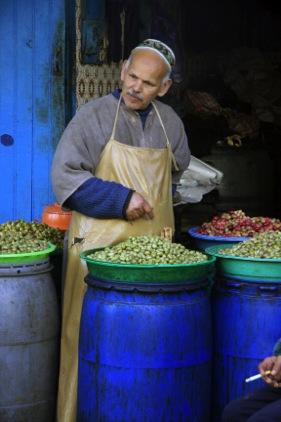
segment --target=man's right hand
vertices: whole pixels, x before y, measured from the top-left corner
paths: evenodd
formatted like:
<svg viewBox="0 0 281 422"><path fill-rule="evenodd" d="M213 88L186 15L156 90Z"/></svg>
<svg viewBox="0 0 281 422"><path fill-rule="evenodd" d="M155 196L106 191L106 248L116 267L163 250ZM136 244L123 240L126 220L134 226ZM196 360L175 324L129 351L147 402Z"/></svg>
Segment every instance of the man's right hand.
<svg viewBox="0 0 281 422"><path fill-rule="evenodd" d="M259 368L261 374L266 382L274 387L280 388L281 386L281 357L280 355L278 356L271 356L266 358L260 363Z"/></svg>
<svg viewBox="0 0 281 422"><path fill-rule="evenodd" d="M155 216L153 214L153 209L149 203L143 198L143 196L136 192L134 192L132 196L126 211L126 217L128 221L132 221L140 218L151 219Z"/></svg>

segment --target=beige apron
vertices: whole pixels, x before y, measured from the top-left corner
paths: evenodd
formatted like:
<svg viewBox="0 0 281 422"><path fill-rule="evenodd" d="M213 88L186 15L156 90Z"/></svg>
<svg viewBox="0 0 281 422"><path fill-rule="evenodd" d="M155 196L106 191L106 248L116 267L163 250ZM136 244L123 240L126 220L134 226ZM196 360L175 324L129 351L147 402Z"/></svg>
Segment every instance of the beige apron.
<svg viewBox="0 0 281 422"><path fill-rule="evenodd" d="M100 219L90 218L76 212L73 213L69 234L68 251L68 259L64 292L59 389L58 396L57 422L76 422L76 416L78 349L78 339L80 318L83 296L86 289L84 278L88 272L85 263L81 261L79 255L84 250L111 245L127 239L130 236L149 234L159 234L164 227L174 227L174 222L172 205L171 168L174 159L166 132L155 104L153 104L162 126L167 140L167 147L160 149L129 146L114 140L117 121L121 98L119 99L112 134L102 153L95 175L105 180L115 181L133 189L142 195L153 206L154 217L151 221L143 218L131 222L121 219ZM84 239L81 243L74 243L75 237Z"/></svg>

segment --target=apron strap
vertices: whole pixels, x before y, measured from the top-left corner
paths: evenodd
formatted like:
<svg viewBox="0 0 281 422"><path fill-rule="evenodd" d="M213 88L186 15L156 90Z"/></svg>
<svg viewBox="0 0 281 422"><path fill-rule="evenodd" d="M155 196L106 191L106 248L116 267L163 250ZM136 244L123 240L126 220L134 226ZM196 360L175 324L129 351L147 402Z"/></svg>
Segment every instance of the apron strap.
<svg viewBox="0 0 281 422"><path fill-rule="evenodd" d="M166 143L167 147L170 152L172 160L175 170L179 171L179 168L177 164L176 160L172 151L168 136L165 129L161 116L155 103L153 101L152 104L159 119L161 125L163 129L166 139Z"/></svg>
<svg viewBox="0 0 281 422"><path fill-rule="evenodd" d="M114 140L115 138L115 134L116 128L118 117L119 110L122 98L122 96L120 93L120 97L118 103L116 112L114 122L112 133L110 139L110 140Z"/></svg>
<svg viewBox="0 0 281 422"><path fill-rule="evenodd" d="M172 160L175 170L179 171L179 168L176 161L173 153L171 149L171 146L163 123L159 112L154 102L152 102L152 104L159 119L161 125L163 129L166 139L166 144L171 156ZM112 133L110 139L110 140L114 140L115 138L115 134L119 111L122 98L122 96L120 93L120 97L118 103L114 121Z"/></svg>

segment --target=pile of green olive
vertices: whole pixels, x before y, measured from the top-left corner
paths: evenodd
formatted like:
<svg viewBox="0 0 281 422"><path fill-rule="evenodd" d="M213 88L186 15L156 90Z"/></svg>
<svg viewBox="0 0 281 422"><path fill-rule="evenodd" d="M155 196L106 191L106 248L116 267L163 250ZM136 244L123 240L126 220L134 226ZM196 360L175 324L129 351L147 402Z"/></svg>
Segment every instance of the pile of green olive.
<svg viewBox="0 0 281 422"><path fill-rule="evenodd" d="M116 245L99 250L88 255L89 258L100 261L105 261L113 263L130 264L151 264L149 265L166 264L171 265L196 263L205 261L209 258L204 254L197 251L186 249L183 245L169 242L169 241L158 236L150 236L145 236L128 237L129 239Z"/></svg>
<svg viewBox="0 0 281 422"><path fill-rule="evenodd" d="M64 232L44 224L34 221L30 222L26 222L23 220L16 220L14 221L9 221L0 225L0 254L10 254L32 252L43 250L47 248L49 243L55 244L59 249L63 246Z"/></svg>
<svg viewBox="0 0 281 422"><path fill-rule="evenodd" d="M272 231L273 232L265 232L257 235L251 239L240 243L232 247L227 249L223 249L219 250L219 253L228 255L233 256L255 258L281 259L281 231L276 232Z"/></svg>

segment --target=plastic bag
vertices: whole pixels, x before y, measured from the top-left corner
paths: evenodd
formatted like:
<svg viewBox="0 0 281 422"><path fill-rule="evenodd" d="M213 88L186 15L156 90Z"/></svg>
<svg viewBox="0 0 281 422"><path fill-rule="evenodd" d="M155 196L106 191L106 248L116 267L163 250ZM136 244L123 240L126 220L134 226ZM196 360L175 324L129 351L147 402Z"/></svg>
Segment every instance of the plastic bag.
<svg viewBox="0 0 281 422"><path fill-rule="evenodd" d="M201 201L204 194L208 193L217 187L221 182L223 177L223 173L219 170L200 160L193 156L192 155L188 169L184 171L182 175L178 186L177 187L177 191L180 195L181 198L178 204L189 203L196 203Z"/></svg>

